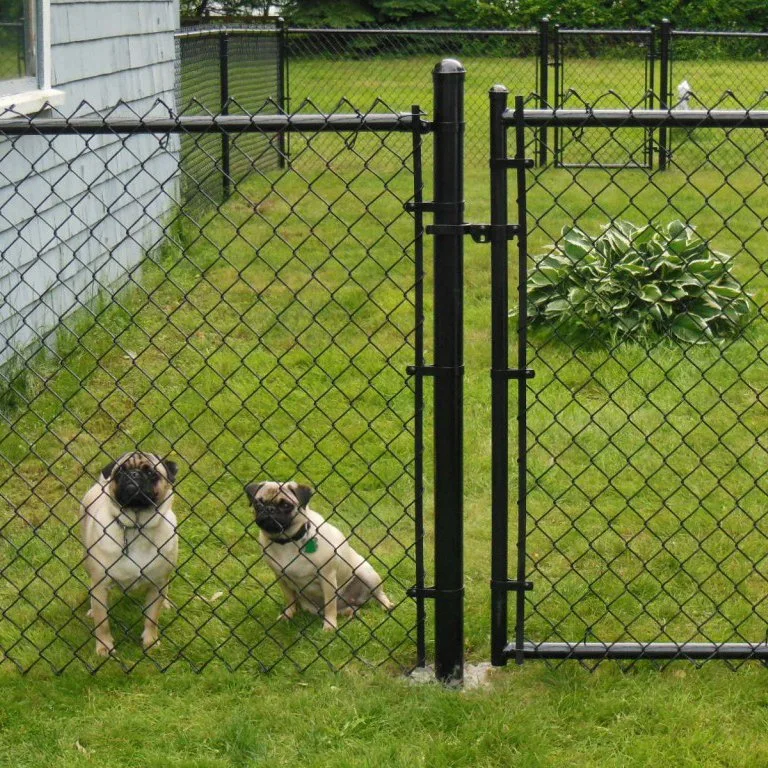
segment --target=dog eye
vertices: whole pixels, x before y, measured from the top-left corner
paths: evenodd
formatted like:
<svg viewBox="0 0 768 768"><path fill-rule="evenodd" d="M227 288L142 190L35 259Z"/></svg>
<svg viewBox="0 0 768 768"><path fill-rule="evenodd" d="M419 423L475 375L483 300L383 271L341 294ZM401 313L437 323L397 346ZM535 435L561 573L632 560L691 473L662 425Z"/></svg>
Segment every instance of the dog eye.
<svg viewBox="0 0 768 768"><path fill-rule="evenodd" d="M283 510L287 511L291 509L292 509L292 505L288 502L284 500L282 501L281 501L279 507Z"/></svg>

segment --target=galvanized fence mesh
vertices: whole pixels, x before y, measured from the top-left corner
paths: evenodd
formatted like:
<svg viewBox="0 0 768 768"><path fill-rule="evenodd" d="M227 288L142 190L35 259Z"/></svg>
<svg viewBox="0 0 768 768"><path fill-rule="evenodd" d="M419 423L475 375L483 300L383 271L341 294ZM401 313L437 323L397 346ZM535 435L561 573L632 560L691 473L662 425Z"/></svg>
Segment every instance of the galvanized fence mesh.
<svg viewBox="0 0 768 768"><path fill-rule="evenodd" d="M700 659L717 655L720 644L740 644L742 657L764 653L768 632L768 504L765 401L768 382L768 282L765 269L766 149L764 113L689 112L684 117L669 111L641 121L631 113L581 111L580 130L570 130L568 140L580 156L596 158L601 148L588 138L596 130L630 152L642 132L671 124L673 150L666 171L599 167L539 169L529 172L527 185L528 307L526 360L537 376L527 385L527 523L525 575L534 584L525 601L526 653L581 658L621 657L623 642L635 646L623 658L642 657L645 643L669 643L667 658L675 656L672 646L705 642ZM534 126L579 123L530 111L524 120L532 155Z"/></svg>
<svg viewBox="0 0 768 768"><path fill-rule="evenodd" d="M0 123L0 339L0 663L23 670L118 663L125 671L146 663L164 669L181 662L196 670L217 662L231 669L251 664L267 670L282 662L303 669L319 661L338 669L351 661L409 667L417 660L417 609L405 591L415 585L420 543L415 456L419 434L416 397L405 367L414 363L421 328L416 309L420 288L414 221L403 205L414 197L417 116L395 114L379 103L377 113L340 116L256 114L223 118L176 116L162 103L145 116L115 112L104 118L11 118ZM108 612L114 643L113 662L96 654L80 518L80 500L97 481L112 495L104 468L135 449L178 464L173 510L178 520L178 545L167 604L160 619L160 645L142 650L142 633L149 610L142 595L115 589ZM287 602L261 545L245 485L266 480L302 482L316 489L309 505L343 533L380 576L393 610L372 605L339 619L338 632L324 632L322 619L302 611L291 621L280 620ZM249 160L249 173L232 179L228 199L191 212L186 201L196 177L185 172L185 150L209 154L203 143L227 133L234 154ZM156 555L136 554L142 538L158 543L129 516L104 529L88 552L119 582L133 558L143 558L136 579L145 576ZM275 133L290 129L301 137L283 168L264 169L253 147L276 146ZM297 544L309 552L325 536L322 530ZM101 549L117 538L119 564ZM201 178L199 195L211 199Z"/></svg>

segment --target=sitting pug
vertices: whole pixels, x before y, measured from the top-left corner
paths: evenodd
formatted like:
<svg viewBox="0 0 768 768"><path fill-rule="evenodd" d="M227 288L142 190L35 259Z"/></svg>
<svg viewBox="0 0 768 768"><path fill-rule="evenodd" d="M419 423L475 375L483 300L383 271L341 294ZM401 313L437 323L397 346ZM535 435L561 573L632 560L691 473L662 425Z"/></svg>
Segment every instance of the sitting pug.
<svg viewBox="0 0 768 768"><path fill-rule="evenodd" d="M337 615L351 615L372 596L388 611L394 607L382 588L382 580L371 565L351 547L344 534L307 506L314 489L292 481L284 483L269 481L247 485L246 490L255 511L255 520L260 529L260 542L287 601L282 618L293 619L298 606L309 612L323 616L325 631L337 630Z"/></svg>
<svg viewBox="0 0 768 768"><path fill-rule="evenodd" d="M97 653L105 657L114 651L114 643L108 619L108 594L114 583L124 590L147 588L144 628L142 638L145 650L158 643L158 617L167 600L169 582L177 562L178 550L177 520L172 510L173 486L177 473L177 464L148 453L134 451L105 466L98 480L86 493L81 504L81 524L82 540L86 550L85 565L91 580L90 594L91 608L88 615L93 619Z"/></svg>

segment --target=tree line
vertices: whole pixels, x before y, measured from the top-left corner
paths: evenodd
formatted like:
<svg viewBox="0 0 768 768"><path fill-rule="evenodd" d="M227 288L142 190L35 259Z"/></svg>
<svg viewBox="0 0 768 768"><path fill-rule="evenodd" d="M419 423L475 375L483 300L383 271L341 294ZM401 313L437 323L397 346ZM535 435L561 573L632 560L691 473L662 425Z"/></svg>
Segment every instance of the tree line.
<svg viewBox="0 0 768 768"><path fill-rule="evenodd" d="M678 29L768 31L768 3L764 0L695 0L541 0L288 0L276 3L263 0L181 0L181 17L204 19L220 13L232 17L266 17L279 13L291 24L299 26L362 27L372 26L395 27L480 28L521 29L534 27L543 16L549 16L564 27L589 28L642 28L658 22L664 17L670 18Z"/></svg>

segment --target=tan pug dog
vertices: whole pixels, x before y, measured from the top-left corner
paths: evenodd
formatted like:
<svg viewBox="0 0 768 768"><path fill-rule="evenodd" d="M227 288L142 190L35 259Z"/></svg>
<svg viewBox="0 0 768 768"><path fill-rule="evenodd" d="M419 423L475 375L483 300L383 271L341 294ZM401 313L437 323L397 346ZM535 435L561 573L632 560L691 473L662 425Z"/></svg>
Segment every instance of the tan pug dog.
<svg viewBox="0 0 768 768"><path fill-rule="evenodd" d="M81 534L86 551L85 566L91 579L89 616L93 619L97 653L105 657L114 651L114 642L109 625L108 604L110 587L115 584L125 591L147 587L144 628L142 638L145 650L158 643L158 621L161 610L168 602L168 585L177 562L178 550L177 520L172 510L173 486L178 469L174 462L160 459L153 454L136 451L124 455L104 468L98 481L86 493L81 504Z"/></svg>
<svg viewBox="0 0 768 768"><path fill-rule="evenodd" d="M260 541L270 566L276 574L287 604L281 618L292 620L299 606L308 612L323 616L325 631L337 630L337 615L350 616L372 596L388 611L394 607L382 588L382 580L371 565L353 549L339 529L324 520L323 516L307 507L314 489L292 481L284 483L268 481L247 485L246 491L254 508L256 522L260 529Z"/></svg>

